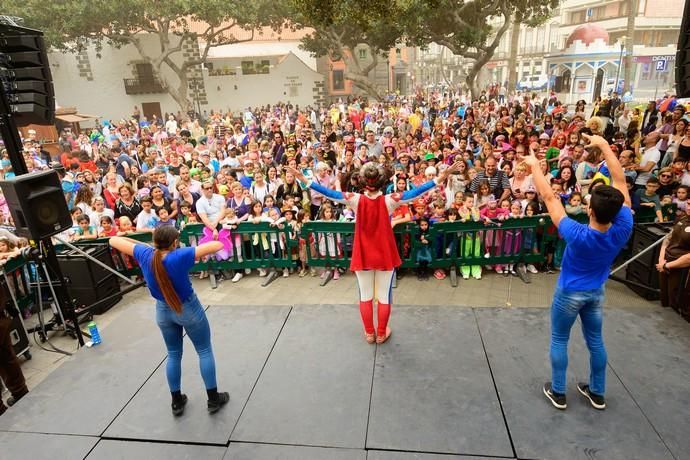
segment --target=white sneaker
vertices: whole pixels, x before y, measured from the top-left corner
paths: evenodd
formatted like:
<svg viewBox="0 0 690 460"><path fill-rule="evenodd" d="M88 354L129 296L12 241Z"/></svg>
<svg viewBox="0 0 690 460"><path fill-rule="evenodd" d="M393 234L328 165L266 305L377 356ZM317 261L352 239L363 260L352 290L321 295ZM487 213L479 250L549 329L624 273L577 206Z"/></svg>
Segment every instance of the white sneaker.
<svg viewBox="0 0 690 460"><path fill-rule="evenodd" d="M261 268L258 269L259 275L260 277L264 277L267 276L267 271L265 269Z"/></svg>
<svg viewBox="0 0 690 460"><path fill-rule="evenodd" d="M496 270L495 270L497 274L501 274L503 273L503 269L501 268L496 268Z"/></svg>
<svg viewBox="0 0 690 460"><path fill-rule="evenodd" d="M488 252L487 251L484 255L485 258L489 258L490 257L490 253Z"/></svg>
<svg viewBox="0 0 690 460"><path fill-rule="evenodd" d="M470 278L469 274L463 274L462 277L464 280L468 280Z"/></svg>
<svg viewBox="0 0 690 460"><path fill-rule="evenodd" d="M482 278L481 274L477 274L479 275L474 275L474 278L477 280L481 280Z"/></svg>
<svg viewBox="0 0 690 460"><path fill-rule="evenodd" d="M247 275L251 274L251 269L247 268L245 268L244 271L245 274Z"/></svg>
<svg viewBox="0 0 690 460"><path fill-rule="evenodd" d="M232 279L230 280L234 283L235 283L242 279L244 275L240 272L236 272Z"/></svg>
<svg viewBox="0 0 690 460"><path fill-rule="evenodd" d="M526 267L527 271L533 274L539 273L538 272L538 271L534 265L532 264L528 264Z"/></svg>
<svg viewBox="0 0 690 460"><path fill-rule="evenodd" d="M288 268L284 268L283 271L283 277L285 278L289 277L289 272Z"/></svg>

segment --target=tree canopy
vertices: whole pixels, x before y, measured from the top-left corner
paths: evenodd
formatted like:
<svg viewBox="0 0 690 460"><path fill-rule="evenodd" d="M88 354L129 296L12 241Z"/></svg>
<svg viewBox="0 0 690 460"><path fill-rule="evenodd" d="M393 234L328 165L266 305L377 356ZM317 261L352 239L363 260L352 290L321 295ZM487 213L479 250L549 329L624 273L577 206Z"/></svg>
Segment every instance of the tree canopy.
<svg viewBox="0 0 690 460"><path fill-rule="evenodd" d="M467 84L471 89L473 97L477 97L479 92L476 80L479 71L492 57L502 38L514 19L531 26L539 25L550 17L551 11L558 6L560 0L399 0L405 7L406 12L403 16L407 20L406 32L410 41L418 45L422 45L434 42L447 48L455 54L473 60L473 65L467 76Z"/></svg>
<svg viewBox="0 0 690 460"><path fill-rule="evenodd" d="M365 2L357 0L341 0L337 2L325 2L321 0L289 0L290 22L299 27L307 27L313 29L303 40L303 48L318 57L327 56L335 61L343 59L347 65L345 76L356 86L371 96L380 97L383 90L367 77L378 63L405 35L401 15L405 12L396 1L384 0L372 0ZM362 64L354 53L356 46L367 45L371 55L371 59Z"/></svg>

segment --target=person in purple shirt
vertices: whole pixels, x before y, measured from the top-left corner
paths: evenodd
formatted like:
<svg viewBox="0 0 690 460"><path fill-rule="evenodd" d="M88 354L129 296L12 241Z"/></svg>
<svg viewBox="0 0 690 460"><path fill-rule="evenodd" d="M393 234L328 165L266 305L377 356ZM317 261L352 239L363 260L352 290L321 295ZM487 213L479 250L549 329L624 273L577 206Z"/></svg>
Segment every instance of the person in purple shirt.
<svg viewBox="0 0 690 460"><path fill-rule="evenodd" d="M602 334L604 287L612 262L631 236L633 222L630 198L622 166L605 139L599 136L582 135L590 142L588 148L598 148L603 152L612 180L612 186L599 186L592 193L588 209L589 224L580 224L567 216L560 199L553 194L534 154L524 158L531 170L534 183L539 193L543 197L552 221L567 244L560 273L551 308L551 330L550 353L552 373L552 381L544 384L543 393L557 409L566 409L566 373L568 361L568 343L571 329L578 315L581 319L583 332L590 355L590 375L588 383L577 383L578 390L594 408L601 410L607 407L604 400L607 357Z"/></svg>

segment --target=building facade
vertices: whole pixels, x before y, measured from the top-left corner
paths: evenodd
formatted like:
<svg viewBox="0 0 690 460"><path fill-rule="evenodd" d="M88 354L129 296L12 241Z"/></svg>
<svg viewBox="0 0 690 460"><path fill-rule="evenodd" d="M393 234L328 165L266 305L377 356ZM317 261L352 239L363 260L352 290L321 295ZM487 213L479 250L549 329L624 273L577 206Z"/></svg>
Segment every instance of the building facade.
<svg viewBox="0 0 690 460"><path fill-rule="evenodd" d="M589 101L598 95L605 95L616 87L616 79L620 88L626 86L622 80L626 70L619 64L627 54L632 54L634 69L632 83L633 90L632 97L641 100L672 91L674 83L674 63L683 7L681 0L563 0L550 19L540 26L535 28L520 26L516 68L518 85L531 79L547 86L539 90L554 89L567 101L584 98ZM490 81L507 83L512 31L512 26L504 35L492 59L486 66L490 72ZM633 37L627 38L628 12L630 8L636 9ZM584 25L594 26L593 35L581 36ZM579 83L573 87L576 77Z"/></svg>
<svg viewBox="0 0 690 460"><path fill-rule="evenodd" d="M251 106L288 102L301 106L325 104L326 91L324 76L316 71L316 61L299 48L300 36L279 35L269 31L248 42L212 48L204 65L193 66L187 71L188 85L188 97L197 112L216 110L241 110ZM163 80L178 84L178 77L164 65L162 79L155 77L152 66L145 61L132 45L119 48L105 47L97 52L95 48L89 48L77 54L53 52L49 56L58 105L76 107L81 111L112 119L118 119L131 114L135 105L147 116L178 112L179 106L165 89ZM182 52L171 56L178 66L187 59L197 59L202 43L191 41L184 44ZM154 56L159 46L158 37L142 35L144 51Z"/></svg>

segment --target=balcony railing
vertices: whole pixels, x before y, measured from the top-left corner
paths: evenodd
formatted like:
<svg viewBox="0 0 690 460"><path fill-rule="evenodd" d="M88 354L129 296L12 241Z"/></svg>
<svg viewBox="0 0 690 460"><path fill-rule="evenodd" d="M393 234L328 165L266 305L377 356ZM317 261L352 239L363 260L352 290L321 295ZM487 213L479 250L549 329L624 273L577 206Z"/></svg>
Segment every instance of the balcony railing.
<svg viewBox="0 0 690 460"><path fill-rule="evenodd" d="M129 79L124 79L125 92L129 95L152 93L164 93L166 90L158 79L154 78L141 79L137 78L131 78Z"/></svg>

